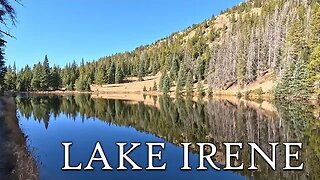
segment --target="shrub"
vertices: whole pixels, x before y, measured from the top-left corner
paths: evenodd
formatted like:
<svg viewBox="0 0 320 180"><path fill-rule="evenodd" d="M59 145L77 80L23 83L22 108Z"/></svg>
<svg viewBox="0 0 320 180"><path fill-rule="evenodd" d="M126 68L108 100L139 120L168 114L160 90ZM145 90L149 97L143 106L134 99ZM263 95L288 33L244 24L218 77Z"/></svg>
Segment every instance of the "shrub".
<svg viewBox="0 0 320 180"><path fill-rule="evenodd" d="M213 94L213 90L211 86L208 88L208 96L212 96Z"/></svg>
<svg viewBox="0 0 320 180"><path fill-rule="evenodd" d="M250 89L249 91L245 91L244 95L245 99L249 99L251 93Z"/></svg>
<svg viewBox="0 0 320 180"><path fill-rule="evenodd" d="M263 95L264 93L261 87L253 91L253 93L259 96Z"/></svg>
<svg viewBox="0 0 320 180"><path fill-rule="evenodd" d="M152 89L153 91L157 91L157 85L156 81L154 81L154 85Z"/></svg>
<svg viewBox="0 0 320 180"><path fill-rule="evenodd" d="M239 100L242 96L241 92L237 92L237 98L239 98Z"/></svg>

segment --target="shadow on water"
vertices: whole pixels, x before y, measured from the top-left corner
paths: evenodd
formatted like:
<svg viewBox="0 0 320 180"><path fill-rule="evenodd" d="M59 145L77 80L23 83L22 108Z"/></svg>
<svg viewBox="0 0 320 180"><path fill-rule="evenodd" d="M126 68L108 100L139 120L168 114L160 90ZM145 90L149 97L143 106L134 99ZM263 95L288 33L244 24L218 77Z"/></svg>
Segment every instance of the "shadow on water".
<svg viewBox="0 0 320 180"><path fill-rule="evenodd" d="M11 180L38 179L38 170L33 158L26 146L26 141L24 135L19 127L18 122L16 115L16 108L14 103L14 99L0 97L0 153L0 179L7 180L5 179Z"/></svg>
<svg viewBox="0 0 320 180"><path fill-rule="evenodd" d="M80 96L66 96L62 97L54 96L34 96L21 98L17 98L16 102L18 110L23 117L27 119L33 118L37 121L44 123L45 128L50 127L50 121L62 114L71 119L80 115L84 121L89 118L94 118L109 124L128 127L132 127L142 132L146 132L151 133L172 143L177 145L183 142L210 142L216 144L219 152L215 159L221 165L225 165L224 149L223 142L241 142L245 143L254 142L258 144L265 150L270 153L270 146L266 143L271 142L303 142L303 149L301 153L301 161L294 163L299 164L303 162L305 166L303 171L283 171L282 169L285 165L285 153L283 148L277 148L277 170L273 171L261 157L257 157L257 164L259 164L259 171L251 171L247 170L235 172L248 177L253 177L256 179L320 179L320 121L315 117L314 113L315 107L311 104L300 102L273 102L278 113L266 113L258 108L239 101L239 103L235 103L225 100L214 100L193 102L191 99L178 99L174 100L164 96L155 99L155 101L159 101L160 107L149 106L145 105L141 102L133 102L118 100L94 99L87 95ZM234 161L233 166L243 162L247 167L250 163L250 148L245 145L240 154L240 162ZM195 154L199 152L196 146L192 146L192 150Z"/></svg>

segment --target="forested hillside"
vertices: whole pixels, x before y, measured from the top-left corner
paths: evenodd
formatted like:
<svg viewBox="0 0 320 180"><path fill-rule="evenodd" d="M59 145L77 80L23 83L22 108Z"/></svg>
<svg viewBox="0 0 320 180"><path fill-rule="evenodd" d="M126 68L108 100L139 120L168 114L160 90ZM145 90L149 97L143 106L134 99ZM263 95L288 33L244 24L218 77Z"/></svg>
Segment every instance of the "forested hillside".
<svg viewBox="0 0 320 180"><path fill-rule="evenodd" d="M128 77L138 77L141 82L146 75L154 75L161 71L161 78L158 89L165 93L169 93L171 86L176 86L175 94L191 94L193 90L193 84L197 83L200 94L209 93L215 90L226 90L230 88L245 89L249 84L254 82L260 77L270 74L277 84L271 92L260 92L264 93L273 93L276 97L301 98L307 98L313 95L319 96L320 92L320 2L316 0L251 0L222 12L219 16L206 20L200 24L194 25L181 32L175 33L150 45L138 47L133 51L120 53L104 57L92 62L71 63L62 68L57 66L50 67L47 55L43 62L35 65L32 69L28 66L17 72L16 67L9 67L5 77L6 90L28 91L51 90L64 88L71 90L89 91L91 84L101 85L106 84L122 83ZM205 83L210 87L206 93L203 89Z"/></svg>

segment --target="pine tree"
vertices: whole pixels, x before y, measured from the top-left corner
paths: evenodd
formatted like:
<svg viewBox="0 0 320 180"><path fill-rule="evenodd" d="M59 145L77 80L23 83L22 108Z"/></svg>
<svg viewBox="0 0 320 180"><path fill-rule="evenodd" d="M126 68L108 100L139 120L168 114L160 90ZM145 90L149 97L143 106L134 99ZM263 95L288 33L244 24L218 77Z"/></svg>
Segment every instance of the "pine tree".
<svg viewBox="0 0 320 180"><path fill-rule="evenodd" d="M8 69L4 77L5 90L11 91L15 91L16 89L16 76L15 67L13 67L13 68L9 65Z"/></svg>
<svg viewBox="0 0 320 180"><path fill-rule="evenodd" d="M20 92L25 91L26 91L25 88L26 90L24 82L24 78L22 77L22 73L19 73L17 77L16 86L16 90Z"/></svg>
<svg viewBox="0 0 320 180"><path fill-rule="evenodd" d="M143 92L147 92L147 89L145 85L143 88Z"/></svg>
<svg viewBox="0 0 320 180"><path fill-rule="evenodd" d="M154 85L153 86L152 91L157 91L158 87L157 89L157 85L156 81L154 81Z"/></svg>
<svg viewBox="0 0 320 180"><path fill-rule="evenodd" d="M292 61L296 61L301 53L303 49L306 49L305 28L304 30L303 20L302 18L302 20L298 20L294 22L291 28L287 38L287 42L289 43L289 51L290 49L289 56L294 60Z"/></svg>
<svg viewBox="0 0 320 180"><path fill-rule="evenodd" d="M186 69L184 63L181 63L178 74L177 86L179 82L179 86L184 87L186 83Z"/></svg>
<svg viewBox="0 0 320 180"><path fill-rule="evenodd" d="M307 66L307 62L309 58L309 56L307 50L303 50L294 64L291 64L291 66L287 71L281 81L276 87L275 96L279 98L307 98L312 92L312 84L309 78L309 74Z"/></svg>
<svg viewBox="0 0 320 180"><path fill-rule="evenodd" d="M4 86L4 78L6 71L5 63L4 58L4 53L5 41L2 39L0 39L0 93L4 91L5 87Z"/></svg>
<svg viewBox="0 0 320 180"><path fill-rule="evenodd" d="M198 81L197 86L198 96L202 97L203 95L204 97L205 93L203 85L201 81Z"/></svg>
<svg viewBox="0 0 320 180"><path fill-rule="evenodd" d="M114 84L115 82L115 73L116 69L114 63L112 62L108 70L107 74L108 80L108 84Z"/></svg>
<svg viewBox="0 0 320 180"><path fill-rule="evenodd" d="M38 64L34 66L33 71L33 75L31 84L32 90L41 90L41 78L42 70L42 66L39 62Z"/></svg>
<svg viewBox="0 0 320 180"><path fill-rule="evenodd" d="M58 89L60 87L61 83L61 79L59 69L59 67L55 66L50 70L51 79L50 82L50 87L52 87L54 89Z"/></svg>
<svg viewBox="0 0 320 180"><path fill-rule="evenodd" d="M186 94L188 95L192 95L193 91L193 78L191 73L189 72L188 71L186 82Z"/></svg>
<svg viewBox="0 0 320 180"><path fill-rule="evenodd" d="M117 67L115 73L115 83L118 84L123 82L124 76L123 71L120 65L117 65Z"/></svg>
<svg viewBox="0 0 320 180"><path fill-rule="evenodd" d="M311 89L311 84L308 78L308 73L306 63L307 65L307 61L309 58L308 52L305 50L303 50L296 64L295 65L295 69L293 73L293 80L291 86L292 91L292 95L290 96L302 98L307 98L310 94L312 90Z"/></svg>
<svg viewBox="0 0 320 180"><path fill-rule="evenodd" d="M0 1L1 8L0 19L0 23L4 25L4 27L7 27L8 23L8 20L11 21L11 22L14 26L16 22L16 14L15 10L10 3L7 2L9 1ZM4 29L1 28L0 37L0 92L1 94L4 90L4 78L6 71L5 63L4 60L5 50L4 50L6 42L3 38L3 36L10 36L10 34L6 33Z"/></svg>
<svg viewBox="0 0 320 180"><path fill-rule="evenodd" d="M163 81L163 88L162 89L164 90L162 90L164 94L168 94L170 92L171 84L171 78L167 75L166 75Z"/></svg>
<svg viewBox="0 0 320 180"><path fill-rule="evenodd" d="M176 86L175 94L178 96L181 95L182 91L183 88L182 83L180 79L178 79Z"/></svg>
<svg viewBox="0 0 320 180"><path fill-rule="evenodd" d="M79 78L77 79L75 85L76 83L76 89L81 92L89 92L90 90L90 83L91 85L90 79L88 75L80 74Z"/></svg>
<svg viewBox="0 0 320 180"><path fill-rule="evenodd" d="M314 49L316 47L320 44L320 4L319 4L320 2L314 2L312 6L311 16L310 29L310 34L309 45L311 49Z"/></svg>
<svg viewBox="0 0 320 180"><path fill-rule="evenodd" d="M143 79L145 76L145 62L142 60L140 60L138 70L138 79L139 81L143 81Z"/></svg>
<svg viewBox="0 0 320 180"><path fill-rule="evenodd" d="M162 92L163 92L164 81L167 74L166 72L163 72L160 78L159 86L159 90Z"/></svg>
<svg viewBox="0 0 320 180"><path fill-rule="evenodd" d="M213 94L213 88L210 86L209 85L208 92L208 96L212 96Z"/></svg>
<svg viewBox="0 0 320 180"><path fill-rule="evenodd" d="M170 73L170 77L172 81L177 81L179 68L178 61L175 59L174 59L171 66Z"/></svg>
<svg viewBox="0 0 320 180"><path fill-rule="evenodd" d="M199 57L196 62L196 76L198 80L202 80L204 79L205 67L205 63L203 59L204 58Z"/></svg>
<svg viewBox="0 0 320 180"><path fill-rule="evenodd" d="M47 55L45 55L45 56L41 69L42 67L41 72L42 70L40 77L40 84L41 90L47 90L49 88L50 78L50 70L49 61Z"/></svg>
<svg viewBox="0 0 320 180"><path fill-rule="evenodd" d="M102 65L102 64L98 66L95 73L95 83L99 85L102 85L106 83L106 80L107 74L105 65Z"/></svg>
<svg viewBox="0 0 320 180"><path fill-rule="evenodd" d="M30 91L31 89L32 73L31 69L28 65L18 73L17 77L16 90L19 91Z"/></svg>
<svg viewBox="0 0 320 180"><path fill-rule="evenodd" d="M313 86L314 84L315 89L320 89L320 43L314 50L311 55L310 58L310 60L307 66L308 73L310 82Z"/></svg>
<svg viewBox="0 0 320 180"><path fill-rule="evenodd" d="M158 70L159 66L158 68L158 62L154 61L152 63L152 75L155 76L157 74Z"/></svg>
<svg viewBox="0 0 320 180"><path fill-rule="evenodd" d="M70 80L69 89L73 90L74 88L75 83L79 76L79 70L77 65L75 61L74 60L72 64L71 65L70 70L69 74L70 72Z"/></svg>

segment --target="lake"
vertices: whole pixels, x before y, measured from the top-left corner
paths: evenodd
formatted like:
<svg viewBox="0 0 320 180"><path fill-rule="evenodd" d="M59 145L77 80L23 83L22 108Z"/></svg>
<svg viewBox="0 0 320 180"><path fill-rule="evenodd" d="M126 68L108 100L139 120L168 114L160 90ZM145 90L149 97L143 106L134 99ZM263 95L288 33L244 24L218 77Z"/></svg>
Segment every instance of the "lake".
<svg viewBox="0 0 320 180"><path fill-rule="evenodd" d="M39 171L40 179L48 180L65 179L130 179L182 179L255 179L320 179L320 122L315 105L302 102L289 102L241 101L237 99L222 99L216 98L194 101L188 98L174 99L164 96L160 97L144 96L148 103L125 100L103 99L88 95L66 96L42 95L42 96L16 97L17 113L20 127L27 139L28 148L36 161ZM214 159L217 166L221 167L225 165L223 142L258 143L266 152L270 152L269 142L300 142L304 144L298 161L292 164L304 163L304 171L284 171L284 148L277 149L277 168L275 172L259 155L256 160L259 170L254 172L249 170L239 171L216 171L210 168L206 171L196 171L199 161L199 150L197 146L191 145L189 156L191 171L184 171L180 170L183 164L183 149L180 144L184 142L196 143L203 142L215 143L218 151ZM64 164L64 148L61 142L72 142L73 144L70 150L70 164L77 165L81 162L86 165L97 142L101 143L110 165L114 167L114 171L102 171L102 162L93 162L94 171L61 171ZM133 143L138 142L143 145L130 153L130 157L144 169L141 171L116 171L119 162L117 142ZM154 142L165 143L166 147L162 152L162 161L154 161L157 166L167 163L166 171L151 171L143 170L148 166L148 149L145 143ZM242 161L248 167L250 160L249 148L245 146L241 151L239 161L231 161L235 165ZM129 170L131 165L126 163Z"/></svg>

